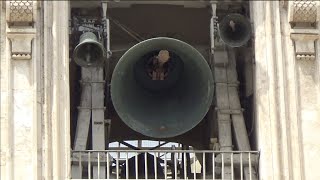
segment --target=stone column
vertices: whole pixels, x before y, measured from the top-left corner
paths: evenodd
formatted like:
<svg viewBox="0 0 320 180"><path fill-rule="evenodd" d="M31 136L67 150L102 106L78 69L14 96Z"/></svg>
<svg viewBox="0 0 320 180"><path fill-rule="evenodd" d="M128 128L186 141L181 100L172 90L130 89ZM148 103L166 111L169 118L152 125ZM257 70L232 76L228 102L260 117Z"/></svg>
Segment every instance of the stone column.
<svg viewBox="0 0 320 180"><path fill-rule="evenodd" d="M255 66L255 93L258 148L261 152L260 165L260 179L298 179L319 179L316 168L319 157L319 152L318 139L320 138L319 129L319 43L319 26L316 22L318 17L317 13L319 10L316 1L250 1L254 30ZM315 28L302 28L307 25Z"/></svg>
<svg viewBox="0 0 320 180"><path fill-rule="evenodd" d="M43 130L43 164L42 164L44 176L47 179L54 179L58 180L70 178L70 126L70 122L69 81L69 1L43 1L43 22L44 26L43 35L43 45L44 51L43 56L44 62L43 66L44 88L44 104L43 113L44 115L42 123Z"/></svg>
<svg viewBox="0 0 320 180"><path fill-rule="evenodd" d="M1 13L1 22L0 27L1 35L1 39L0 43L1 47L1 99L1 159L0 163L1 169L1 179L11 180L16 179L56 179L58 180L70 178L70 147L69 90L69 39L68 35L69 5L68 1L5 1L0 3Z"/></svg>
<svg viewBox="0 0 320 180"><path fill-rule="evenodd" d="M320 58L319 54L320 50L320 45L319 41L320 37L320 27L319 23L320 13L320 2L309 0L299 1L290 1L288 5L288 20L291 24L288 28L290 32L290 37L294 47L291 52L293 53L293 59L295 63L295 67L294 72L296 76L296 80L295 85L297 105L298 108L296 116L299 135L301 136L297 139L292 139L292 142L297 152L297 144L299 148L299 152L292 157L294 170L293 173L297 170L301 170L301 175L296 177L295 179L320 179L320 175L318 172L318 162L320 159L320 147L319 143L320 135L320 73ZM300 166L296 165L300 162Z"/></svg>

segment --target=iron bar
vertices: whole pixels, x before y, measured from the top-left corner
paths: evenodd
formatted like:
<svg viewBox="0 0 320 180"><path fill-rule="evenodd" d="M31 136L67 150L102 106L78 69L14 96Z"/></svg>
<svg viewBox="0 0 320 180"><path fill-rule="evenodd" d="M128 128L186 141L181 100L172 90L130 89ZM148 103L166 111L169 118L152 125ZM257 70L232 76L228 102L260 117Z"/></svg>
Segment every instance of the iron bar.
<svg viewBox="0 0 320 180"><path fill-rule="evenodd" d="M145 152L144 155L144 161L145 165L144 163L145 171L145 179L148 179L148 171L147 166L148 168L147 159L147 152Z"/></svg>
<svg viewBox="0 0 320 180"><path fill-rule="evenodd" d="M91 157L90 159L91 152L89 152L88 155L88 178L91 179Z"/></svg>
<svg viewBox="0 0 320 180"><path fill-rule="evenodd" d="M194 162L193 160L194 167L194 171L193 174L195 180L196 178L196 152L194 152Z"/></svg>
<svg viewBox="0 0 320 180"><path fill-rule="evenodd" d="M99 152L97 153L98 157L98 168L97 166L98 170L98 179L100 179L100 153Z"/></svg>
<svg viewBox="0 0 320 180"><path fill-rule="evenodd" d="M242 157L242 153L240 153L240 174L241 180L243 180L243 168Z"/></svg>

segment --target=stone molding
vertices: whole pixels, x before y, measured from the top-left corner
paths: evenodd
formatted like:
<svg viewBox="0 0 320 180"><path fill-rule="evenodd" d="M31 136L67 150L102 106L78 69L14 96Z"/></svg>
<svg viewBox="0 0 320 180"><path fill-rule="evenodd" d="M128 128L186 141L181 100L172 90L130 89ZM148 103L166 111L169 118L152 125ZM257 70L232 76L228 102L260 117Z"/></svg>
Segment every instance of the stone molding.
<svg viewBox="0 0 320 180"><path fill-rule="evenodd" d="M319 40L319 34L309 34L291 33L291 39L294 41L295 51L296 60L315 60L316 58L316 53L315 42L318 38Z"/></svg>
<svg viewBox="0 0 320 180"><path fill-rule="evenodd" d="M33 57L31 57L32 51L32 40L34 39L35 35L35 33L26 33L22 34L14 33L12 34L8 33L7 36L10 39L11 43L11 58L15 60L29 60Z"/></svg>
<svg viewBox="0 0 320 180"><path fill-rule="evenodd" d="M296 0L292 1L289 1L289 22L292 23L315 23L319 21L319 1L307 0Z"/></svg>
<svg viewBox="0 0 320 180"><path fill-rule="evenodd" d="M8 25L7 32L7 36L10 40L11 50L11 58L15 60L28 60L32 59L32 41L35 36L36 32L36 28L33 26L35 22L36 18L37 5L37 1L6 1L6 16Z"/></svg>

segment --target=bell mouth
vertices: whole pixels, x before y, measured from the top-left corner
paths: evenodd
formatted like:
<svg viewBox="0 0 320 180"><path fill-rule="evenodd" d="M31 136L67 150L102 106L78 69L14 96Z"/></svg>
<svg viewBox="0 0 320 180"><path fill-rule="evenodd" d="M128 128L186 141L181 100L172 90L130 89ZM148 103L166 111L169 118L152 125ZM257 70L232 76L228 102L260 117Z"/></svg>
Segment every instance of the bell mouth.
<svg viewBox="0 0 320 180"><path fill-rule="evenodd" d="M219 24L219 35L222 41L226 44L231 47L239 47L247 43L251 36L251 25L249 21L242 15L238 14L228 14Z"/></svg>
<svg viewBox="0 0 320 180"><path fill-rule="evenodd" d="M105 50L102 44L98 41L96 36L94 33L90 32L85 32L80 36L80 40L79 44L75 47L73 54L73 58L77 65L81 66L82 67L92 67L103 66L104 60L106 55Z"/></svg>
<svg viewBox="0 0 320 180"><path fill-rule="evenodd" d="M184 133L190 130L198 124L205 116L212 102L213 94L213 79L211 71L204 57L194 48L188 44L179 40L171 38L159 37L140 42L131 48L121 57L114 70L111 81L111 98L115 109L122 121L132 129L144 135L155 138L167 138L176 136ZM144 66L146 59L159 53L160 49L167 49L174 59L171 63L175 63L171 72L165 80L154 81L147 76Z"/></svg>
<svg viewBox="0 0 320 180"><path fill-rule="evenodd" d="M83 44L79 44L75 49L74 54L74 59L76 63L80 66L88 67L89 66L98 66L102 65L103 61L104 54L103 49L102 49L100 44L95 42L87 42Z"/></svg>

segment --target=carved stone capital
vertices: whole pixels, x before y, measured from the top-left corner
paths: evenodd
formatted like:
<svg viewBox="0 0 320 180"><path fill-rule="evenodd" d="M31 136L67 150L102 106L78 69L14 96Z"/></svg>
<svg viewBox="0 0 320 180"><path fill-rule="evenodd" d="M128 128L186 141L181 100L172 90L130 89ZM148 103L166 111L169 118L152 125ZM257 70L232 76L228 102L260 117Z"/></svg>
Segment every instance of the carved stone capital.
<svg viewBox="0 0 320 180"><path fill-rule="evenodd" d="M10 40L11 44L11 58L15 60L30 60L32 57L32 40L34 39L35 35L34 33L23 34L19 34L15 33L13 34L7 34L7 36Z"/></svg>
<svg viewBox="0 0 320 180"><path fill-rule="evenodd" d="M295 47L295 51L296 59L299 60L315 60L315 54L316 56L315 47L315 41L320 38L318 34L291 34L291 38L294 42Z"/></svg>
<svg viewBox="0 0 320 180"><path fill-rule="evenodd" d="M289 1L289 22L292 23L315 23L319 21L319 1L309 0L296 0L292 1Z"/></svg>
<svg viewBox="0 0 320 180"><path fill-rule="evenodd" d="M36 1L20 1L10 0L12 1L7 1L6 6L7 12L6 10L7 22L10 24L8 25L21 26L32 26L35 20L36 13L37 3Z"/></svg>

